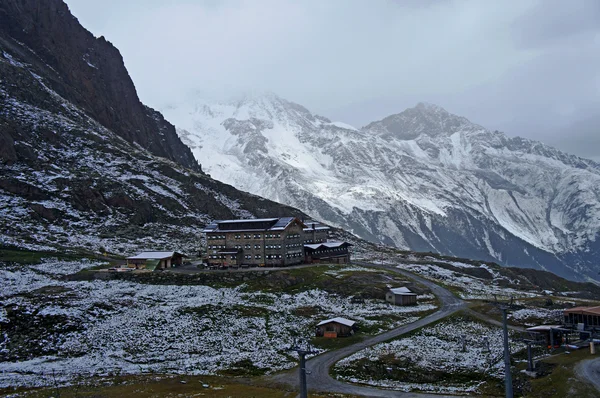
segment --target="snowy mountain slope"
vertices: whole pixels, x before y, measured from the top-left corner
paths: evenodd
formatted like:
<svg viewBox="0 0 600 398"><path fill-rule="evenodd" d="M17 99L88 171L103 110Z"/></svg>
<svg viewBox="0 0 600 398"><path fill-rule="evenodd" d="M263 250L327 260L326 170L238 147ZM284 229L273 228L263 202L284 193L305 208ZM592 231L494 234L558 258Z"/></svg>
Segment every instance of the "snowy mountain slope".
<svg viewBox="0 0 600 398"><path fill-rule="evenodd" d="M71 248L127 254L142 248L172 248L188 253L196 252L200 245L200 230L208 222L216 218L286 215L302 215L299 211L242 192L212 179L198 170L191 170L171 160L154 155L139 145L130 143L89 116L86 111L67 100L52 89L39 66L28 62L33 50L6 45L6 41L0 40L0 139L3 143L0 147L0 244L37 249L53 249ZM159 122L163 117L156 111L153 115ZM29 52L30 57L22 57L22 52Z"/></svg>
<svg viewBox="0 0 600 398"><path fill-rule="evenodd" d="M540 143L489 131L434 105L422 104L359 129L312 114L305 108L271 94L246 96L230 102L209 102L196 99L164 107L165 117L176 125L180 136L211 175L240 189L294 206L322 220L349 230L366 239L416 250L431 250L453 255L499 261L501 264L542 268L573 279L597 278L599 269L595 257L600 251L600 167L597 163L566 154Z"/></svg>

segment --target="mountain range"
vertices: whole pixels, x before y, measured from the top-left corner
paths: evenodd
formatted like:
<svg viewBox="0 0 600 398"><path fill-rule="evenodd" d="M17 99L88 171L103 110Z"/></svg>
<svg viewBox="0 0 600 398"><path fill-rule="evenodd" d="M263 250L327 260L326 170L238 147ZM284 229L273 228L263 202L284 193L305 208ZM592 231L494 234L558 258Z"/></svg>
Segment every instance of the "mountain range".
<svg viewBox="0 0 600 398"><path fill-rule="evenodd" d="M424 103L358 129L312 113L304 107L271 94L247 95L231 101L207 101L199 97L161 109L165 115L141 103L118 50L103 37L97 38L83 28L62 1L6 0L0 4L0 244L54 250L69 247L125 253L144 247L170 247L189 252L198 249L198 235L203 226L212 219L291 215L312 216L371 241L419 251L429 251L523 267L541 268L572 279L598 279L600 246L600 165L536 142L491 131L433 105Z"/></svg>
<svg viewBox="0 0 600 398"><path fill-rule="evenodd" d="M497 262L504 265L544 269L575 280L599 279L600 229L600 164L565 153L542 143L491 131L434 105L424 103L359 128L314 114L302 106L269 93L245 95L230 101L211 101L199 97L166 106L161 109L166 118L176 125L178 134L211 176L245 191L295 207L323 221L345 229L365 239L406 249L427 251Z"/></svg>

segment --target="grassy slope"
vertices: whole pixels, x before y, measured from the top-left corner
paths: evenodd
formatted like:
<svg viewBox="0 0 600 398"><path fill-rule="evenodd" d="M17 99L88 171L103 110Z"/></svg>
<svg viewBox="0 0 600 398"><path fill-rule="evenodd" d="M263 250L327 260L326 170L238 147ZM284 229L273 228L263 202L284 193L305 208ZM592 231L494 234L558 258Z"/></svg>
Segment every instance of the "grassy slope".
<svg viewBox="0 0 600 398"><path fill-rule="evenodd" d="M272 398L295 397L296 392L273 387L256 386L245 384L244 380L210 376L180 376L149 375L145 376L128 376L98 379L94 380L88 385L81 385L62 388L47 388L24 392L21 396L35 398L46 398L50 396L64 398L110 398L133 397L139 398L164 397L211 397L218 398L241 397ZM330 395L326 394L316 395L310 397L350 397L343 395ZM202 386L208 383L208 387ZM0 389L0 395L4 392ZM7 395L10 391L4 391Z"/></svg>
<svg viewBox="0 0 600 398"><path fill-rule="evenodd" d="M526 376L518 375L514 376L514 381L518 383L517 379L526 380L526 385L528 391L523 391L524 396L535 398L562 397L593 398L600 397L600 392L591 385L577 378L574 370L577 363L585 359L591 358L588 349L582 349L568 354L565 353L544 359L542 362L548 364L551 369L548 374L534 379L530 379ZM526 364L521 363L516 366L519 371L526 368Z"/></svg>

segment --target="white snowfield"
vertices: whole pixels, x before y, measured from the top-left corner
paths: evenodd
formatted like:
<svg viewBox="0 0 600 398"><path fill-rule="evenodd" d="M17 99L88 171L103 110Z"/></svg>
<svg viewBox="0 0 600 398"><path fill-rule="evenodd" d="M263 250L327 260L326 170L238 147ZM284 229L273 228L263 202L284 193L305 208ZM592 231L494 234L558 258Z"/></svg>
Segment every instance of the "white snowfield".
<svg viewBox="0 0 600 398"><path fill-rule="evenodd" d="M6 308L15 306L43 320L80 325L77 331L58 332L53 338L41 338L36 347L41 352L56 350L56 354L39 354L0 362L0 387L49 385L56 381L66 382L80 376L119 374L135 374L147 372L182 374L215 374L220 370L230 368L238 361L248 359L257 367L267 368L272 372L297 365L287 350L297 338L307 342L314 334L314 328L321 319L343 316L354 320L360 325L383 325L381 331L417 320L420 313L436 308L431 302L412 307L391 306L383 301L368 300L363 303L351 303L351 299L329 294L320 290L305 291L297 294L243 293L243 285L236 288L215 288L204 286L150 285L120 281L106 281L78 282L61 280L59 276L96 265L91 262L64 262L49 260L39 265L0 270L0 322L11 324ZM313 306L322 308L318 316L293 316L294 309ZM10 332L0 337L0 358L6 358L10 350ZM26 294L47 286L60 287L62 291L46 296L39 292ZM371 317L391 315L398 319L385 326Z"/></svg>
<svg viewBox="0 0 600 398"><path fill-rule="evenodd" d="M507 251L519 251L522 259L536 265L534 248L550 253L562 254L585 251L594 246L600 227L600 164L568 155L541 143L518 138L510 138L499 132L492 132L434 105L422 104L359 129L315 115L301 106L271 94L249 95L227 102L206 101L200 98L190 98L161 110L167 118L178 127L180 136L191 148L196 157L213 177L246 191L296 207L323 221L342 227L367 239L393 243L400 248L408 248L407 235L416 235L436 251L460 255L452 245L444 246L448 237L437 235L441 229L450 228L450 233L461 235L481 256L489 255L501 263L515 257ZM502 243L511 238L511 246Z"/></svg>
<svg viewBox="0 0 600 398"><path fill-rule="evenodd" d="M364 349L338 362L335 367L336 372L342 372L346 369L357 369L357 361L365 359L374 362L380 361L380 358L391 355L396 358L403 358L410 363L410 367L419 372L440 371L447 373L476 373L502 379L504 374L502 332L500 328L487 325L464 318L447 319L435 325L423 328L414 335ZM399 380L388 379L382 374L382 380L364 379L357 377L343 377L346 381L376 386L391 388L404 391L427 391L443 393L477 393L481 381L475 379L468 383L406 383ZM511 352L515 352L523 348L524 344L511 341ZM462 343L461 338L464 334L466 341L466 351L462 351ZM486 337L490 348L485 342Z"/></svg>
<svg viewBox="0 0 600 398"><path fill-rule="evenodd" d="M553 324L562 323L563 319L563 310L555 310L540 308L524 308L509 313L508 317L514 320L522 323L528 326L535 326L540 324Z"/></svg>

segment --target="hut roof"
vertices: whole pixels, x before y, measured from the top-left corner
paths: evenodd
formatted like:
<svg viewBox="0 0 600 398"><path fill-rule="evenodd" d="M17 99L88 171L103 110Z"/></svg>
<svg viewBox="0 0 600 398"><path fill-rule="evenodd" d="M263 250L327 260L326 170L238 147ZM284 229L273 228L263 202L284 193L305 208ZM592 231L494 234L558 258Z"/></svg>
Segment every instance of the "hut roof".
<svg viewBox="0 0 600 398"><path fill-rule="evenodd" d="M393 294L398 295L418 295L406 287L400 287L398 288L391 288L390 290Z"/></svg>
<svg viewBox="0 0 600 398"><path fill-rule="evenodd" d="M129 257L126 259L156 259L160 260L173 257L174 255L179 253L177 253L172 251L150 251L146 252L142 252L134 256Z"/></svg>
<svg viewBox="0 0 600 398"><path fill-rule="evenodd" d="M317 326L319 326L333 322L342 324L350 327L354 325L356 322L345 318L340 317L336 317L331 319L325 320L317 324Z"/></svg>
<svg viewBox="0 0 600 398"><path fill-rule="evenodd" d="M543 332L557 329L561 329L563 327L560 325L540 325L538 326L530 327L526 329L527 331L536 332Z"/></svg>

